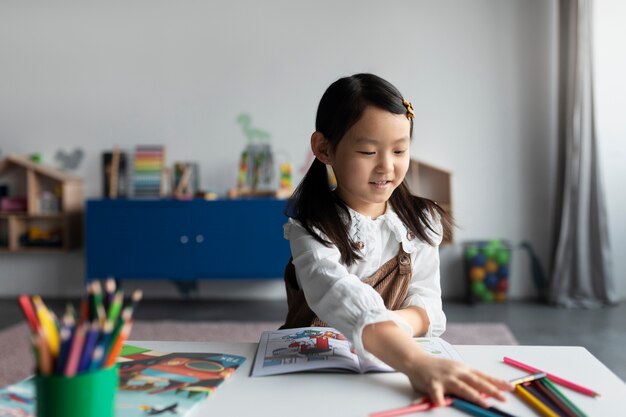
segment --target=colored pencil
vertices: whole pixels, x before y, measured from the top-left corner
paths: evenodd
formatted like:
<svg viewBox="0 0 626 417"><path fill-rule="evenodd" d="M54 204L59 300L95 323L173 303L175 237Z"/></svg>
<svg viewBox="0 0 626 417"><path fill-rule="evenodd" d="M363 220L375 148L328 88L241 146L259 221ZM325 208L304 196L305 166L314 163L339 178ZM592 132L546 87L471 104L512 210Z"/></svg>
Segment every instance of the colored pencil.
<svg viewBox="0 0 626 417"><path fill-rule="evenodd" d="M117 339L124 324L132 319L132 311L130 306L128 306L123 309L121 316L121 319L118 319L117 323L114 325L111 337L112 344ZM109 344L109 352L111 347ZM107 355L104 356L107 357Z"/></svg>
<svg viewBox="0 0 626 417"><path fill-rule="evenodd" d="M80 322L84 322L88 320L90 315L89 299L90 299L88 295L81 299L80 306L80 313L79 320Z"/></svg>
<svg viewBox="0 0 626 417"><path fill-rule="evenodd" d="M96 368L99 369L101 368L103 364L107 354L110 351L112 342L113 324L109 321L107 321L103 330L100 338L98 342L97 346L102 347L103 352L102 356L97 364L93 364L92 369Z"/></svg>
<svg viewBox="0 0 626 417"><path fill-rule="evenodd" d="M78 324L75 330L74 335L68 356L67 361L65 368L64 374L67 376L74 376L77 371L82 350L84 342L86 329L85 326L85 322Z"/></svg>
<svg viewBox="0 0 626 417"><path fill-rule="evenodd" d="M97 319L90 324L86 333L82 351L81 353L77 370L77 373L80 373L89 370L93 353L100 335L100 328Z"/></svg>
<svg viewBox="0 0 626 417"><path fill-rule="evenodd" d="M60 332L60 336L61 342L59 355L56 359L55 364L55 373L60 375L63 374L65 364L70 350L72 339L72 330L68 327L63 327Z"/></svg>
<svg viewBox="0 0 626 417"><path fill-rule="evenodd" d="M415 413L432 409L437 407L431 402L429 398L424 398L424 399L416 403L410 405L388 410L371 413L368 417L392 417ZM446 398L445 401L444 406L448 406L451 405L452 401L450 398Z"/></svg>
<svg viewBox="0 0 626 417"><path fill-rule="evenodd" d="M104 305L106 310L108 310L109 309L114 297L116 293L116 284L114 279L110 277L106 279L104 287L105 289Z"/></svg>
<svg viewBox="0 0 626 417"><path fill-rule="evenodd" d="M494 406L490 406L484 407L483 406L470 401L465 399L461 400L464 401L473 405L480 408L483 408L498 415L502 417L516 417ZM484 393L483 396L485 396Z"/></svg>
<svg viewBox="0 0 626 417"><path fill-rule="evenodd" d="M143 298L143 294L142 290L138 289L134 290L131 296L131 313L133 313L136 308L138 304L142 299Z"/></svg>
<svg viewBox="0 0 626 417"><path fill-rule="evenodd" d="M92 307L96 319L98 319L99 323L103 326L106 319L106 311L104 306L103 297L104 299L101 282L95 279L92 283L93 297L93 301L94 305Z"/></svg>
<svg viewBox="0 0 626 417"><path fill-rule="evenodd" d="M131 330L133 312L144 295L141 290L133 291L127 305L122 309L124 305L124 293L110 277L106 282L95 280L86 285L86 295L81 299L78 317L72 303L67 303L64 314L59 321L53 311L49 310L39 295L31 297L23 293L17 297L18 304L24 315L31 331L32 345L37 372L41 374L56 374L71 377L77 374L99 369L105 366L110 366L115 363L124 343L128 338Z"/></svg>
<svg viewBox="0 0 626 417"><path fill-rule="evenodd" d="M549 379L545 378L539 381L552 392L567 405L568 405L570 409L576 413L578 417L587 417L585 413L582 411L571 401L570 401Z"/></svg>
<svg viewBox="0 0 626 417"><path fill-rule="evenodd" d="M523 388L527 390L528 392L559 417L563 417L564 415L561 409L555 404L539 389L535 385L536 381L532 381L527 383L522 384Z"/></svg>
<svg viewBox="0 0 626 417"><path fill-rule="evenodd" d="M554 393L543 384L542 385L542 380L537 380L531 384L536 390L540 391L543 396L558 409L559 413L564 415L567 417L578 417L576 413Z"/></svg>
<svg viewBox="0 0 626 417"><path fill-rule="evenodd" d="M127 320L124 324L116 340L113 341L113 345L105 360L105 369L115 364L116 360L118 356L121 351L123 344L126 340L130 333L132 322Z"/></svg>
<svg viewBox="0 0 626 417"><path fill-rule="evenodd" d="M588 396L596 397L601 395L590 389L562 378L550 373L541 370L508 357L504 357L504 362L510 365L524 370L528 372L545 372L548 379L549 379L553 382L561 385Z"/></svg>
<svg viewBox="0 0 626 417"><path fill-rule="evenodd" d="M456 398L452 399L451 406L467 413L474 416L481 417L501 417L501 415L489 410L488 409L466 401Z"/></svg>
<svg viewBox="0 0 626 417"><path fill-rule="evenodd" d="M123 301L123 295L124 297L123 291L120 289L115 292L113 297L109 306L108 315L108 321L114 324L117 323L122 307Z"/></svg>
<svg viewBox="0 0 626 417"><path fill-rule="evenodd" d="M90 362L89 371L94 371L100 369L101 367L104 355L104 347L101 345L99 345L94 349L92 357Z"/></svg>
<svg viewBox="0 0 626 417"><path fill-rule="evenodd" d="M40 296L37 295L32 298L36 313L44 333L45 337L44 337L50 348L51 355L56 357L58 354L60 346L60 341L56 324L54 318L43 302Z"/></svg>
<svg viewBox="0 0 626 417"><path fill-rule="evenodd" d="M39 356L39 373L42 375L50 375L53 369L52 366L52 357L50 348L49 344L44 335L43 329L39 329L39 332L33 336L33 341L36 345Z"/></svg>
<svg viewBox="0 0 626 417"><path fill-rule="evenodd" d="M18 303L22 311L25 316L30 327L35 334L40 326L40 324L38 320L32 303L30 298L25 294L21 294L18 298Z"/></svg>
<svg viewBox="0 0 626 417"><path fill-rule="evenodd" d="M560 417L555 413L529 392L520 384L515 386L515 393L519 396L533 408L543 417Z"/></svg>
<svg viewBox="0 0 626 417"><path fill-rule="evenodd" d="M532 381L546 377L546 374L543 372L538 372L526 376L514 379L509 381L512 385L515 385L523 383Z"/></svg>

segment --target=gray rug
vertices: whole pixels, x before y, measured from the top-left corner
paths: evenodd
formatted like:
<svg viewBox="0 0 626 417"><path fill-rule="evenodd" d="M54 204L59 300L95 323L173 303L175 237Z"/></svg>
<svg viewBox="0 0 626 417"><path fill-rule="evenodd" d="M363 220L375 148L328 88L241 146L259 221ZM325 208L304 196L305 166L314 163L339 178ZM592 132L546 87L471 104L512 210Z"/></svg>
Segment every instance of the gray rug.
<svg viewBox="0 0 626 417"><path fill-rule="evenodd" d="M235 342L258 342L262 331L276 329L283 323L279 322L191 322L169 321L136 321L133 326L130 340L214 341ZM0 387L19 381L32 373L33 363L28 326L24 323L12 326L0 332ZM443 338L453 344L514 345L519 344L507 326L501 323L449 323Z"/></svg>

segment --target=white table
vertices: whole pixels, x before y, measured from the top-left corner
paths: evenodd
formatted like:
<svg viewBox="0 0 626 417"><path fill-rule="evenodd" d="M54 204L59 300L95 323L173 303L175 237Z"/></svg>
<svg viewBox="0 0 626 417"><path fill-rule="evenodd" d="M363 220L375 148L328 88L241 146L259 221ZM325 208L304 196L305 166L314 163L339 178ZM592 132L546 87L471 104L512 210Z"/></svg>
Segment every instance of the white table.
<svg viewBox="0 0 626 417"><path fill-rule="evenodd" d="M407 405L416 397L406 377L399 373L376 374L304 373L252 378L249 375L257 345L253 343L155 342L136 341L129 344L167 352L220 352L245 356L247 360L233 375L217 388L215 394L194 408L192 416L249 417L281 416L300 417L315 416L365 417L372 412L395 408ZM508 356L588 387L601 394L600 398L591 398L565 388L558 387L588 416L615 416L626 415L626 384L584 348L565 346L496 346L456 345L455 347L467 364L483 371L508 380L527 374L503 363L502 356ZM493 402L497 407L517 416L537 416L534 411L512 394L507 393L507 403ZM448 407L412 415L429 416L468 416L458 410Z"/></svg>

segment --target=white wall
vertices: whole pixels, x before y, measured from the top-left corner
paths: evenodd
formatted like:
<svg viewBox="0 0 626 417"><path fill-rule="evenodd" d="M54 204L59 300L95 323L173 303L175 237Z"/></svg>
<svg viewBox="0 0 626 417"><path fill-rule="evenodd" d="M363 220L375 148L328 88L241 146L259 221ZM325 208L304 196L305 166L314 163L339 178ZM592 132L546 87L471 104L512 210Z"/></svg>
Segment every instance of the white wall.
<svg viewBox="0 0 626 417"><path fill-rule="evenodd" d="M203 187L222 193L234 185L238 155L246 141L234 118L241 112L251 112L254 124L272 133L273 150L299 168L305 163L318 100L326 87L338 77L364 71L376 73L391 81L413 102L417 115L412 156L453 172L453 202L458 223L457 240L504 237L515 244L529 239L547 263L551 226L554 147L556 135L556 5L554 0L396 1L383 4L375 1L191 1L181 2L157 1L35 3L12 0L0 2L0 147L4 153L41 152L50 163L56 150L85 149L86 159L76 173L85 179L87 197L100 196L100 153L116 144L130 150L137 144L165 143L169 160L199 160ZM45 294L79 294L84 270L82 253L65 255L0 255L0 295L36 291ZM445 296L460 296L463 292L459 246L446 248L442 255L442 278ZM512 297L530 297L534 295L525 255L516 252L513 260ZM282 297L282 282L252 283L254 297ZM242 286L226 283L203 283L203 290L212 294L223 290L242 295ZM158 283L147 290L163 293L170 291L169 285Z"/></svg>

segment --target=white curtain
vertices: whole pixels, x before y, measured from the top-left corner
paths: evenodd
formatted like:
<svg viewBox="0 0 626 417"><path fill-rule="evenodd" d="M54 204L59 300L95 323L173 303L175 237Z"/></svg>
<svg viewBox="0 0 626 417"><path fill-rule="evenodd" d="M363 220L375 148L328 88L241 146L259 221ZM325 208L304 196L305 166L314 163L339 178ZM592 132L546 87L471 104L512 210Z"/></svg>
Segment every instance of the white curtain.
<svg viewBox="0 0 626 417"><path fill-rule="evenodd" d="M592 73L592 0L560 0L560 37L559 134L559 183L557 189L557 213L555 246L549 296L549 301L562 306L590 308L616 303L618 299L611 271L611 252L608 238L607 215L603 186L600 174L595 124Z"/></svg>

